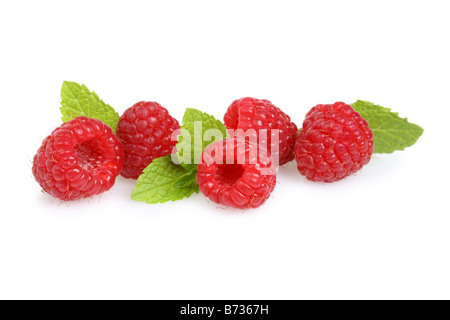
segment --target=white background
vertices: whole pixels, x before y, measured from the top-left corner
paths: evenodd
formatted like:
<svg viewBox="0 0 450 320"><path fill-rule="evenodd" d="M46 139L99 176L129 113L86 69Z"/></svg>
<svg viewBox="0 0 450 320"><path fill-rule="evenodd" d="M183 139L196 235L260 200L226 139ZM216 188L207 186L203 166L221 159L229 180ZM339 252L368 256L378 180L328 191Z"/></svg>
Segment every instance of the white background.
<svg viewBox="0 0 450 320"><path fill-rule="evenodd" d="M2 1L0 5L0 65L1 129L0 298L87 299L107 298L166 299L369 299L450 298L450 213L447 202L449 194L449 116L450 63L448 1L234 1ZM199 108L221 119L232 100L247 96L269 99L286 112L300 126L307 111L316 104L365 99L393 109L426 129L416 146L390 155L377 155L360 173L330 185L310 182L296 172L295 162L281 169L273 196L261 209L245 211L219 208L199 194L181 202L156 205L134 202L129 198L134 182L119 177L114 188L100 197L66 204L43 194L31 174L31 160L43 138L61 123L59 111L60 91L63 79L84 83L120 113L139 100L158 101L180 120L186 107Z"/></svg>

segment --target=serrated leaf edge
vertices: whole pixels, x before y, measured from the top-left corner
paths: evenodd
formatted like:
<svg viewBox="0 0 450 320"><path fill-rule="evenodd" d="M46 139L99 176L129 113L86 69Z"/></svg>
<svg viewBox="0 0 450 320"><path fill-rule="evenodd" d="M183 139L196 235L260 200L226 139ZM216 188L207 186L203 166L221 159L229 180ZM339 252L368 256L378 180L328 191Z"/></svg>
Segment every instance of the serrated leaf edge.
<svg viewBox="0 0 450 320"><path fill-rule="evenodd" d="M412 142L411 144L403 137L401 135L395 136L397 139L405 141L405 144L409 144L404 147L401 147L397 149L393 150L389 152L377 152L377 144L374 145L375 148L374 153L382 154L383 153L387 154L391 154L397 151L403 151L407 148L411 147L416 143L423 133L424 129L418 125L414 123L409 122L407 117L403 118L398 116L399 112L394 112L389 108L387 108L369 101L362 100L358 100L350 105L359 113L360 111L355 109L355 104L361 103L364 104L369 104L379 108L388 114L396 117L402 122L397 125L397 128L401 124L406 124L410 126L410 130L412 130L418 133L417 137L413 137L410 141ZM388 133L380 127L376 128L369 126L373 133L377 131ZM379 134L376 139L388 142L389 140L382 138ZM389 128L389 131L406 131L404 130L395 130L396 126L392 128Z"/></svg>

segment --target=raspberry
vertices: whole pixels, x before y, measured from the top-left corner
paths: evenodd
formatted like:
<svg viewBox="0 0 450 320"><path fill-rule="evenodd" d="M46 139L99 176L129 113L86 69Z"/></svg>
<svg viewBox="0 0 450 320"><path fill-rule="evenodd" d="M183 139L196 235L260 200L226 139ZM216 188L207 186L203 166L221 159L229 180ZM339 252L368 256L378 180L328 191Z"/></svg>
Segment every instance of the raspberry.
<svg viewBox="0 0 450 320"><path fill-rule="evenodd" d="M234 138L230 138L221 141L215 142L208 146L204 151L202 155L202 160L198 166L197 177L197 182L202 193L212 201L219 204L242 209L255 208L259 207L267 200L274 189L276 182L275 168L273 164L273 158L267 155L266 151L262 148L241 139Z"/></svg>
<svg viewBox="0 0 450 320"><path fill-rule="evenodd" d="M318 105L310 110L307 114L303 123L303 127L296 142L295 149L295 155L300 173L308 179L313 181L334 182L350 175L361 169L364 165L368 163L374 150L373 134L366 120L361 117L351 106L341 102L337 102L334 104L322 105Z"/></svg>
<svg viewBox="0 0 450 320"><path fill-rule="evenodd" d="M282 165L294 160L294 147L297 134L297 126L291 121L290 117L283 112L269 101L252 98L247 97L234 101L229 107L224 117L224 122L228 129L241 129L245 131L249 129L253 129L257 131L263 129L279 129L279 154L272 154L274 158L279 157L279 164ZM271 146L271 132L268 132L267 147Z"/></svg>
<svg viewBox="0 0 450 320"><path fill-rule="evenodd" d="M125 111L121 117L118 124L117 135L124 145L125 159L121 175L127 178L137 179L141 175L143 171L154 159L165 156L171 152L177 141L171 141L173 131L180 129L178 121L174 118L170 116L167 110L156 102L148 102L142 101L137 103Z"/></svg>
<svg viewBox="0 0 450 320"><path fill-rule="evenodd" d="M98 120L81 116L65 123L55 130L45 139L34 157L32 171L35 178L44 191L55 197L65 201L78 199L100 194L108 190L114 185L115 179L121 171L124 157L122 144L113 133L110 127Z"/></svg>

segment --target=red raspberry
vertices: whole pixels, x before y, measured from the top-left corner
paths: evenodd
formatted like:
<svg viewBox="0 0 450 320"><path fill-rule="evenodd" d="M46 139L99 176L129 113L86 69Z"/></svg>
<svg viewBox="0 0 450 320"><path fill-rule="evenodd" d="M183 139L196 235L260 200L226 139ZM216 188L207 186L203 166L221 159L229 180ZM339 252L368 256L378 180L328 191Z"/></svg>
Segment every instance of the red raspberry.
<svg viewBox="0 0 450 320"><path fill-rule="evenodd" d="M261 129L279 129L279 154L272 155L274 158L279 157L279 165L286 164L294 159L294 147L297 134L297 126L291 121L290 117L283 112L269 101L252 98L247 97L234 101L229 107L224 117L224 122L228 129L241 129L245 131L249 129L255 129L257 132ZM268 135L267 148L269 149L271 145L271 135L269 130Z"/></svg>
<svg viewBox="0 0 450 320"><path fill-rule="evenodd" d="M142 172L154 159L165 156L170 153L177 142L171 140L173 131L180 129L178 121L169 115L168 111L158 103L141 101L137 103L125 111L121 117L118 124L117 135L124 145L125 159L121 175L127 178L137 179L142 173Z"/></svg>
<svg viewBox="0 0 450 320"><path fill-rule="evenodd" d="M276 174L272 156L267 156L266 151L254 144L235 138L230 138L220 141L214 142L205 149L202 155L202 162L198 165L197 178L197 182L202 193L212 201L219 204L242 209L255 208L259 207L267 200L274 189L276 182Z"/></svg>
<svg viewBox="0 0 450 320"><path fill-rule="evenodd" d="M315 181L334 182L352 174L359 170L369 162L374 149L373 134L366 120L361 117L351 106L341 102L337 102L334 104L322 105L318 105L310 110L307 114L303 123L303 127L297 140L295 147L295 154L299 172L310 180Z"/></svg>
<svg viewBox="0 0 450 320"><path fill-rule="evenodd" d="M115 179L121 171L124 157L122 145L110 128L99 120L81 116L65 123L55 130L45 139L34 157L32 171L36 180L45 191L55 197L65 201L78 199L100 194L108 190L114 185Z"/></svg>

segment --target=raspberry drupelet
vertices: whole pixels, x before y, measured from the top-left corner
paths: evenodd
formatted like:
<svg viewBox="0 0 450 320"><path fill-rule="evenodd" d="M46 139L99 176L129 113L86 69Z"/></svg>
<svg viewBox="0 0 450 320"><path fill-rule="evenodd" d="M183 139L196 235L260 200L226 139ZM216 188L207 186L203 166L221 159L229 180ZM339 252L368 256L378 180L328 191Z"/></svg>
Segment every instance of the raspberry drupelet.
<svg viewBox="0 0 450 320"><path fill-rule="evenodd" d="M307 114L295 146L295 156L299 172L311 181L332 182L340 180L356 172L369 162L374 151L373 134L367 123L353 107L342 102L337 102L333 104L321 104L312 108Z"/></svg>
<svg viewBox="0 0 450 320"><path fill-rule="evenodd" d="M227 206L241 209L256 208L262 205L270 196L276 184L276 175L275 168L272 157L267 155L266 151L259 146L236 138L230 138L213 143L206 148L202 155L202 160L197 169L197 181L201 192L213 202Z"/></svg>
<svg viewBox="0 0 450 320"><path fill-rule="evenodd" d="M121 173L124 157L123 146L114 134L111 128L99 120L80 116L63 124L52 132L44 141L34 157L32 171L35 178L44 191L57 198L66 201L84 198L103 193L111 188L115 182L115 178Z"/></svg>
<svg viewBox="0 0 450 320"><path fill-rule="evenodd" d="M268 129L267 140L267 148L269 152L271 151L272 137L271 130L279 130L279 150L278 154L272 154L274 159L279 158L279 165L286 164L294 159L294 150L295 140L297 136L297 126L292 122L290 117L269 101L247 97L241 99L235 100L229 107L224 117L224 122L228 129L241 129L245 131L253 128L258 134L260 130ZM262 138L257 140L261 142Z"/></svg>
<svg viewBox="0 0 450 320"><path fill-rule="evenodd" d="M178 141L172 140L173 132L181 128L176 119L169 115L168 111L158 103L141 101L135 104L124 112L120 119L118 124L117 135L124 146L125 159L121 175L126 178L136 179L141 175L143 171L154 159L165 156L170 153Z"/></svg>

